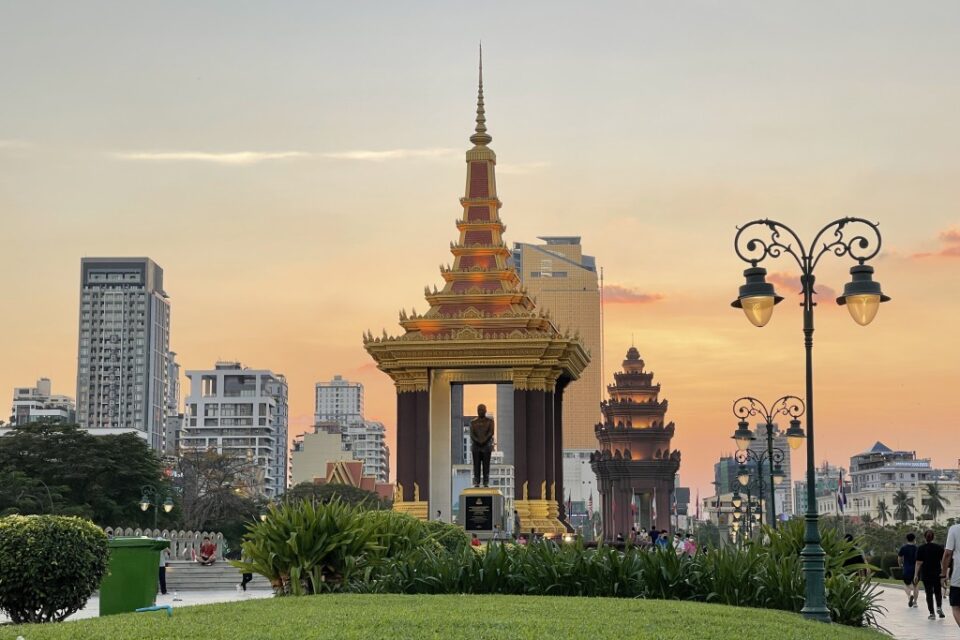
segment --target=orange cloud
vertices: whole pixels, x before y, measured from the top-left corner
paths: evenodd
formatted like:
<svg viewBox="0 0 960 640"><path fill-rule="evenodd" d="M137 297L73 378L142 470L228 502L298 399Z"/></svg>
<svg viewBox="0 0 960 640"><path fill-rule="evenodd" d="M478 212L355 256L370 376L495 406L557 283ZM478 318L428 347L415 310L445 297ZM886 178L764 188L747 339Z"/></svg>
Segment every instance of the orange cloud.
<svg viewBox="0 0 960 640"><path fill-rule="evenodd" d="M767 281L777 286L779 294L783 295L785 291L801 293L802 287L800 277L783 272L776 272L767 275ZM815 294L831 301L835 300L837 296L836 290L828 286L821 284L815 284Z"/></svg>
<svg viewBox="0 0 960 640"><path fill-rule="evenodd" d="M665 298L661 293L643 293L631 288L618 285L604 285L604 304L648 304L657 302Z"/></svg>
<svg viewBox="0 0 960 640"><path fill-rule="evenodd" d="M939 240L943 246L937 251L916 253L911 257L916 258L938 257L951 258L960 258L960 228L951 228L940 232L938 235Z"/></svg>

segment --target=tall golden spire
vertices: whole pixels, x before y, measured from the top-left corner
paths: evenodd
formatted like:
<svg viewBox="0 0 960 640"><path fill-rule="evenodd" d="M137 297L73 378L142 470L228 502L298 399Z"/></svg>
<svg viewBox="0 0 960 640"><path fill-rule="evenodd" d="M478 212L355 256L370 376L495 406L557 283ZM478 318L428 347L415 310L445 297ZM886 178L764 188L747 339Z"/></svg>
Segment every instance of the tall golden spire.
<svg viewBox="0 0 960 640"><path fill-rule="evenodd" d="M483 93L482 64L482 43L480 44L479 65L479 83L478 90L477 109L475 133L470 137L470 141L477 146L485 146L492 141L492 137L487 133L485 115Z"/></svg>

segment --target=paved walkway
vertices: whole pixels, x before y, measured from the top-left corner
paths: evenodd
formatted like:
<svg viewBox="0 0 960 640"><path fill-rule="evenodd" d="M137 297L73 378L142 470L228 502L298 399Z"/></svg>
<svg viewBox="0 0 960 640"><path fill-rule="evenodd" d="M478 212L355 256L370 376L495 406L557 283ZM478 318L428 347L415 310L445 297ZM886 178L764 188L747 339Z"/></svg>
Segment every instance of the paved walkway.
<svg viewBox="0 0 960 640"><path fill-rule="evenodd" d="M184 606L240 601L271 597L273 594L271 590L252 590L245 592L238 592L234 589L228 590L205 590L180 592L175 595L172 591L166 595L157 595L157 605L172 605L175 609ZM94 596L89 600L84 608L68 618L68 620L76 620L86 618L99 617L99 596ZM167 615L163 612L148 612L140 615ZM0 623L10 621L6 617L0 614Z"/></svg>
<svg viewBox="0 0 960 640"><path fill-rule="evenodd" d="M945 619L929 620L923 590L920 591L920 601L916 608L908 608L906 596L903 590L892 585L884 585L879 602L888 610L880 622L897 640L960 640L960 629L954 620L948 603L944 600Z"/></svg>

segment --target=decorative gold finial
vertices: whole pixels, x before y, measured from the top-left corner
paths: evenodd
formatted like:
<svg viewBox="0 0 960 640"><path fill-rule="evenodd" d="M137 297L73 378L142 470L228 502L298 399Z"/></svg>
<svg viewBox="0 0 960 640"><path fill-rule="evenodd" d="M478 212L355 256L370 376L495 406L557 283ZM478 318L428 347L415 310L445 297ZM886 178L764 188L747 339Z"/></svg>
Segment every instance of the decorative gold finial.
<svg viewBox="0 0 960 640"><path fill-rule="evenodd" d="M485 115L483 93L482 66L482 43L480 43L479 66L479 79L476 122L475 133L470 137L470 141L477 146L485 146L492 141L492 137L487 133Z"/></svg>

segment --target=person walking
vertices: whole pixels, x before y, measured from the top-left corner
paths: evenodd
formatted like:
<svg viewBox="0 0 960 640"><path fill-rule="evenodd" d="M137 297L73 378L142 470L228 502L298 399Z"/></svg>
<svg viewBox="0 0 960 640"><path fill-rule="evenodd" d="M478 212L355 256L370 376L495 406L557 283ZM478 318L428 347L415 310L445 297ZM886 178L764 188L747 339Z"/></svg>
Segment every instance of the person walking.
<svg viewBox="0 0 960 640"><path fill-rule="evenodd" d="M513 511L513 534L514 538L518 538L521 534L521 520L517 510L515 508Z"/></svg>
<svg viewBox="0 0 960 640"><path fill-rule="evenodd" d="M916 580L916 567L917 553L918 549L915 543L916 536L912 532L907 534L905 543L898 552L898 564L902 569L903 574L902 578L905 585L905 590L908 597L908 607L913 607L917 606L918 594L918 588Z"/></svg>
<svg viewBox="0 0 960 640"><path fill-rule="evenodd" d="M945 617L942 608L942 595L940 575L941 563L945 548L934 541L934 533L931 529L924 533L925 544L918 548L916 567L917 578L923 582L926 602L929 614L928 619L936 619L934 608L934 599L936 603L936 613L941 618Z"/></svg>
<svg viewBox="0 0 960 640"><path fill-rule="evenodd" d="M949 579L949 601L955 622L960 626L960 563L956 562L954 556L960 546L960 524L955 524L949 528L942 558L940 577L944 580ZM952 565L952 574L950 571Z"/></svg>

